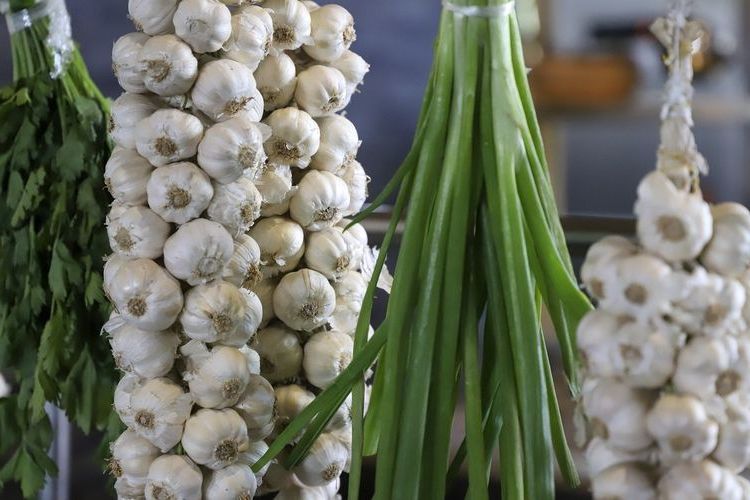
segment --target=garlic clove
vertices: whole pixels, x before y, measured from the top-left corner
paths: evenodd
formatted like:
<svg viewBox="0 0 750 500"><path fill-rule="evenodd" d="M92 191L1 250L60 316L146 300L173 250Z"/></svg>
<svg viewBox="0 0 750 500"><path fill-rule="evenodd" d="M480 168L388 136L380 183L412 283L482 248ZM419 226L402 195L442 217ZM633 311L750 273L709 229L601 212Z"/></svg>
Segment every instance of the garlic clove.
<svg viewBox="0 0 750 500"><path fill-rule="evenodd" d="M112 103L108 127L110 135L116 144L126 149L136 149L136 137L137 125L143 120L159 109L159 105L155 100L148 96L126 92L121 95Z"/></svg>
<svg viewBox="0 0 750 500"><path fill-rule="evenodd" d="M190 47L176 36L171 34L153 37L144 44L139 58L144 76L144 85L146 89L158 95L167 97L178 96L187 93L193 85L198 73L198 61L194 56Z"/></svg>
<svg viewBox="0 0 750 500"><path fill-rule="evenodd" d="M267 379L260 375L252 374L246 388L234 408L243 419L247 427L248 435L251 441L258 441L266 438L273 432L275 424L275 418L276 396L273 388Z"/></svg>
<svg viewBox="0 0 750 500"><path fill-rule="evenodd" d="M183 40L189 44L196 53L210 53L218 51L229 38L232 30L230 10L223 4L215 0L181 0L174 15L173 21L176 34Z"/></svg>
<svg viewBox="0 0 750 500"><path fill-rule="evenodd" d="M352 337L344 333L333 331L326 331L312 335L305 345L303 364L307 380L313 385L321 389L327 388L350 363L353 355L353 342Z"/></svg>
<svg viewBox="0 0 750 500"><path fill-rule="evenodd" d="M318 231L324 228L336 225L347 211L350 205L350 199L348 186L343 180L328 172L314 170L306 173L298 185L298 189L290 201L290 217L308 231Z"/></svg>
<svg viewBox="0 0 750 500"><path fill-rule="evenodd" d="M172 22L173 17L177 7L178 0L128 0L128 10L129 16L138 31L142 31L149 35L156 35L172 33L174 29Z"/></svg>
<svg viewBox="0 0 750 500"><path fill-rule="evenodd" d="M191 114L175 109L163 109L155 112L146 118L138 122L135 134L136 142L135 146L139 154L147 159L152 165L161 166L192 157L196 154L198 145L202 138L204 129L200 120Z"/></svg>
<svg viewBox="0 0 750 500"><path fill-rule="evenodd" d="M119 84L126 92L139 93L146 93L146 88L144 83L145 71L140 67L139 60L140 53L144 44L148 41L150 37L144 33L134 32L125 35L121 37L114 43L112 51L112 66L114 74L117 79Z"/></svg>
<svg viewBox="0 0 750 500"><path fill-rule="evenodd" d="M207 130L198 148L198 163L204 171L217 182L224 184L229 184L236 181L246 172L259 172L263 167L266 157L263 147L263 142L269 137L270 132L265 125L252 122L247 115L241 115L214 125Z"/></svg>
<svg viewBox="0 0 750 500"><path fill-rule="evenodd" d="M714 224L714 229L712 239L704 249L700 260L708 270L730 278L740 278L750 267L750 211L742 205L735 203L721 203L711 208Z"/></svg>
<svg viewBox="0 0 750 500"><path fill-rule="evenodd" d="M230 260L234 251L233 238L221 224L203 219L196 219L182 225L166 242L164 246L164 259L165 265L172 275L193 285L203 284L220 277L226 265Z"/></svg>
<svg viewBox="0 0 750 500"><path fill-rule="evenodd" d="M235 238L249 230L260 216L262 198L260 193L252 182L243 176L229 184L222 184L216 183L214 187L214 196L208 206L207 213L209 219L222 224L229 232Z"/></svg>
<svg viewBox="0 0 750 500"><path fill-rule="evenodd" d="M148 201L149 207L166 221L179 224L183 224L199 217L208 206L214 194L214 189L207 174L190 162L181 162L168 165L157 169L151 176L147 185Z"/></svg>
<svg viewBox="0 0 750 500"><path fill-rule="evenodd" d="M344 469L348 458L348 451L343 443L330 434L321 434L312 446L307 456L292 470L303 484L313 487L318 486L322 486L336 480L340 476Z"/></svg>
<svg viewBox="0 0 750 500"><path fill-rule="evenodd" d="M293 61L287 54L282 52L277 55L270 55L263 59L258 66L254 74L258 88L263 97L264 103L264 110L268 112L287 106L291 101L297 86L296 67Z"/></svg>
<svg viewBox="0 0 750 500"><path fill-rule="evenodd" d="M211 409L200 409L186 421L181 443L188 456L198 464L213 470L220 470L236 462L239 458L241 453L247 449L249 445L246 427L241 417L232 409L215 410Z"/></svg>
<svg viewBox="0 0 750 500"><path fill-rule="evenodd" d="M128 205L141 205L146 203L147 197L146 186L153 169L149 162L135 151L119 147L115 147L105 167L104 178L106 187L116 203Z"/></svg>
<svg viewBox="0 0 750 500"><path fill-rule="evenodd" d="M311 25L311 17L309 12L305 6L298 0L266 0L263 5L269 12L273 21L274 30L273 39L273 48L279 51L295 50L310 41Z"/></svg>
<svg viewBox="0 0 750 500"><path fill-rule="evenodd" d="M292 329L297 330L311 331L325 324L333 312L336 303L335 292L324 275L309 269L302 270L286 274L279 283L274 292L273 301L275 315Z"/></svg>
<svg viewBox="0 0 750 500"><path fill-rule="evenodd" d="M251 70L244 65L235 61L227 59L221 59L206 63L201 69L190 96L196 108L204 113L214 121L221 122L242 114L253 109L253 100L257 101L259 96L254 78ZM261 102L260 106L261 114L263 106Z"/></svg>
<svg viewBox="0 0 750 500"><path fill-rule="evenodd" d="M283 108L274 111L265 119L265 123L272 129L272 134L265 144L265 148L270 163L291 166L305 169L309 164L313 155L317 152L320 144L320 130L317 124L309 114L296 108Z"/></svg>
<svg viewBox="0 0 750 500"><path fill-rule="evenodd" d="M356 39L356 33L354 27L354 19L346 9L336 4L327 4L319 7L311 11L311 34L312 42L303 46L305 52L318 61L329 62L339 59Z"/></svg>
<svg viewBox="0 0 750 500"><path fill-rule="evenodd" d="M347 87L346 80L341 72L337 69L321 65L314 65L298 74L294 98L298 106L315 118L338 112L346 106Z"/></svg>
<svg viewBox="0 0 750 500"><path fill-rule="evenodd" d="M156 459L150 467L145 492L147 500L175 499L186 500L201 500L203 476L200 470L188 457L181 455L165 455Z"/></svg>
<svg viewBox="0 0 750 500"><path fill-rule="evenodd" d="M253 341L253 348L260 354L261 366L261 373L270 383L279 383L295 379L301 372L303 356L303 351L298 334L293 330L280 323L275 323L258 332Z"/></svg>
<svg viewBox="0 0 750 500"><path fill-rule="evenodd" d="M263 7L252 5L242 6L240 11L234 14L231 19L231 34L224 45L225 57L241 63L248 67L251 71L255 71L259 64L268 56L273 40L273 22L269 13Z"/></svg>

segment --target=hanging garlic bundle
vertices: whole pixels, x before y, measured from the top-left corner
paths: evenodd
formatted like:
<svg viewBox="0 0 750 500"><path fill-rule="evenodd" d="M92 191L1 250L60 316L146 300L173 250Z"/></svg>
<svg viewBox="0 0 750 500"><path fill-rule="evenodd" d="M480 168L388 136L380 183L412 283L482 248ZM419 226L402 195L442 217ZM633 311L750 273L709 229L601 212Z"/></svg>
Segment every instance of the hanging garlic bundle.
<svg viewBox="0 0 750 500"><path fill-rule="evenodd" d="M684 0L675 3L668 17L656 21L651 30L668 49L670 74L662 116L661 141L656 170L646 175L639 185L635 211L637 218L637 244L611 235L592 246L581 271L585 287L598 302L598 309L588 314L578 326L578 345L586 371L581 405L587 422L587 456L594 498L673 499L697 498L750 499L750 483L738 474L750 464L750 337L747 292L750 286L750 211L734 202L711 206L702 199L697 176L706 172L705 160L698 154L691 128L692 56L700 40L700 25L686 19L688 6Z"/></svg>
<svg viewBox="0 0 750 500"><path fill-rule="evenodd" d="M125 93L114 102L111 133L117 145L104 175L114 202L106 221L112 253L105 266L104 289L116 309L106 327L118 366L126 372L115 393L115 410L129 428L114 444L111 465L119 498L251 498L257 493L279 492L280 497L335 498L341 474L351 461L351 398L341 406L305 459L296 464L274 463L275 472L289 481L263 480L268 466L252 470L271 442L351 361L354 330L376 254L360 224L348 229L346 217L356 214L365 202L369 179L356 157L361 142L353 123L339 114L363 80L369 66L349 49L355 35L352 16L343 7L290 0L245 1L191 0L129 1L129 11L138 31L119 38L113 49L113 64Z"/></svg>

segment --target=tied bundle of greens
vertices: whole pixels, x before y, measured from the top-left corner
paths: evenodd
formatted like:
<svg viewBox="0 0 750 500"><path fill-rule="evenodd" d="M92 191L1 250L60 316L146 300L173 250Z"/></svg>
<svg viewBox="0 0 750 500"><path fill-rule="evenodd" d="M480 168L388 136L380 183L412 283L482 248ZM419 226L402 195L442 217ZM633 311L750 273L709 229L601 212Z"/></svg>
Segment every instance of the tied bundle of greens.
<svg viewBox="0 0 750 500"><path fill-rule="evenodd" d="M464 462L468 462L470 498L485 498L495 450L499 450L503 499L553 499L555 460L569 483L578 482L564 435L541 323L543 303L554 323L571 392L578 394L574 332L579 319L592 307L577 286L558 216L528 84L518 26L512 3L492 0L470 4L466 0L444 5L432 72L412 149L388 187L356 221L365 217L398 187L398 197L375 271L379 273L402 214L406 213L404 232L385 321L370 340L365 342L376 279L372 281L359 320L353 361L346 371L284 430L257 468L304 434L285 455L289 466L299 461L349 391L353 390L353 446L349 498L357 498L363 455L377 453L376 498L440 499ZM456 408L464 404L466 440L452 456L450 446ZM367 415L364 419L362 374L377 360L377 372Z"/></svg>
<svg viewBox="0 0 750 500"><path fill-rule="evenodd" d="M99 335L101 324L107 319L108 309L102 293L100 269L107 246L106 233L101 229L107 203L102 186L102 168L110 152L107 134L108 103L91 80L80 55L70 39L70 26L63 1L40 2L12 0L5 6L11 38L13 61L13 84L0 89L0 269L0 370L15 386L11 395L0 400L0 456L7 460L0 466L0 482L19 480L24 496L30 497L43 486L45 474L54 474L57 466L46 456L54 435L44 406L47 401L64 409L69 419L86 432L110 423L114 369L106 342Z"/></svg>

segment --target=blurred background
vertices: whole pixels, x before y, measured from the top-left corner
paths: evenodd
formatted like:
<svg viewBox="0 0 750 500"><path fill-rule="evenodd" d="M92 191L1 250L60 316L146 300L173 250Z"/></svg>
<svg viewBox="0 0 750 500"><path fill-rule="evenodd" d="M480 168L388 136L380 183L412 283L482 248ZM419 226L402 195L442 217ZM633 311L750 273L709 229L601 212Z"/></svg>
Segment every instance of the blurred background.
<svg viewBox="0 0 750 500"><path fill-rule="evenodd" d="M647 30L651 21L666 11L667 0L516 0L526 43L527 63L562 214L629 217L638 181L654 164L657 145L661 88L665 79L661 48ZM355 97L347 111L364 141L359 158L372 178L371 193L377 193L390 178L409 148L432 55L432 45L440 10L438 0L339 0L357 19L358 40L353 48L372 65L361 94ZM702 183L707 197L714 201L732 200L750 204L750 92L747 87L750 74L750 3L742 0L695 0L695 18L703 23L706 33L703 50L694 60L696 71L695 117L697 141L710 166L710 175ZM116 97L120 92L111 70L111 47L115 39L133 29L127 18L126 0L67 0L75 35L93 77L107 96ZM97 438L86 440L74 434L70 499L103 498L104 480L93 454ZM580 225L574 219L566 228L585 236L571 247L575 256L582 256L588 240L601 231L627 233L629 225ZM10 82L11 72L7 32L0 29L0 85ZM561 491L561 498L586 498L585 494ZM17 498L11 487L4 489L0 498Z"/></svg>

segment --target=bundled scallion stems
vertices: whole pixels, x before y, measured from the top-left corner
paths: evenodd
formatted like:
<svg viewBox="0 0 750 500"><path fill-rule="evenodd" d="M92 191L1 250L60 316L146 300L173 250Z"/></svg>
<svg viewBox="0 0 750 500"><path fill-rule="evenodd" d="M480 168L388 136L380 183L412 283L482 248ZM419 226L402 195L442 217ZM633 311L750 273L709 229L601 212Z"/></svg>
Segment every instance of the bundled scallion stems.
<svg viewBox="0 0 750 500"><path fill-rule="evenodd" d="M290 466L299 460L346 396L353 389L353 446L349 498L357 498L362 456L377 453L376 498L444 498L447 485L464 461L468 461L470 498L485 498L494 453L499 447L503 499L553 499L555 457L568 482L578 481L564 437L541 322L542 303L554 322L571 391L577 392L573 331L591 305L578 288L570 264L547 171L540 134L528 88L517 21L511 4L498 1L447 4L442 16L433 67L412 149L390 185L358 219L364 218L398 187L399 193L383 248L388 249L401 216L407 214L386 320L369 341L365 341L375 283L371 281L355 340L355 357L347 370L293 421L271 446L266 461L280 452L302 428L306 432L286 461ZM450 450L455 411L461 400L464 404L466 439L456 454ZM378 364L367 419L363 419L363 374L377 358ZM375 274L381 269L386 251L381 251Z"/></svg>

